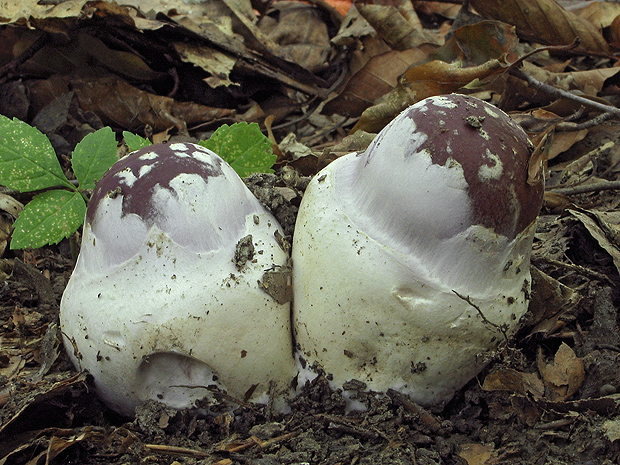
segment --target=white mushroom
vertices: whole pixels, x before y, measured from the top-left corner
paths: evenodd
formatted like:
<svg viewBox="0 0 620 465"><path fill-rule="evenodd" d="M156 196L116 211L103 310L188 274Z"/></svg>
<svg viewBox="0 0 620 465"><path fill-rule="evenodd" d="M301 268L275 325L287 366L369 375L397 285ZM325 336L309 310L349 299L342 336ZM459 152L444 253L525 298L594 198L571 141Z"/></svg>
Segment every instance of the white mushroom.
<svg viewBox="0 0 620 465"><path fill-rule="evenodd" d="M295 373L291 347L289 302L278 302L259 287L265 274L287 264L287 256L273 235L282 234L278 222L259 203L228 164L208 149L190 143L157 144L132 153L115 164L97 185L88 207L79 259L61 302L61 324L67 350L76 366L86 369L93 375L98 393L109 406L124 415L132 415L136 405L150 398L176 408L189 407L196 400L210 395L214 388L225 390L229 396L243 400L266 401L269 394L278 399L287 392Z"/></svg>
<svg viewBox="0 0 620 465"><path fill-rule="evenodd" d="M526 134L500 109L477 99L456 94L425 99L403 112L382 131L364 153L347 155L331 163L312 180L301 203L293 244L294 333L302 372L309 377L323 369L336 387L354 378L376 391L399 390L425 406L447 400L488 363L489 353L514 331L528 304L530 281L529 262L536 218L542 203L543 183L527 184L527 170L532 148Z"/></svg>

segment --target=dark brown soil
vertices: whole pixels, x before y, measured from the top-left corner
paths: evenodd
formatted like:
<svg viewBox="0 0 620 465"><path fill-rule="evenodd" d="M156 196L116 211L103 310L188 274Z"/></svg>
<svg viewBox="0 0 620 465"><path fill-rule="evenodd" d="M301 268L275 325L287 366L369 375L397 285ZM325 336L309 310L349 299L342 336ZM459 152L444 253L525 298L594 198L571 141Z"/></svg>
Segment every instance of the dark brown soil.
<svg viewBox="0 0 620 465"><path fill-rule="evenodd" d="M75 372L59 342L58 303L73 266L68 244L12 254L2 262L2 297L0 310L1 368L0 456L3 464L180 464L393 464L470 464L550 464L593 465L618 463L620 456L620 421L618 414L620 379L620 328L618 324L618 274L610 256L575 216L541 215L532 263L546 274L535 272L532 306L521 331L496 356L487 369L460 391L449 404L429 411L396 392L375 395L360 391L358 382L345 386L367 406L367 411L346 413L342 392L331 390L323 377L316 378L290 403L291 413L279 416L262 405L248 405L223 396L219 405L176 412L152 400L137 408L135 420L123 419L106 408L93 393L89 375ZM273 175L251 180L252 189L276 212L290 232L296 208L272 190L283 182ZM549 376L549 366L567 375L559 381ZM585 377L579 378L579 367L585 368ZM560 360L560 352L573 354Z"/></svg>

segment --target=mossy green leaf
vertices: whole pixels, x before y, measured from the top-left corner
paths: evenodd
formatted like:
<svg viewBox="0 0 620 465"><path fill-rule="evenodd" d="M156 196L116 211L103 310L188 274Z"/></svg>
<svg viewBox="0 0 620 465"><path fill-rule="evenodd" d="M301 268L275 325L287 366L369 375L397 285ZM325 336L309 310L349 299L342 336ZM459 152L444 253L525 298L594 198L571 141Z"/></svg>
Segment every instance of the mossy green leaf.
<svg viewBox="0 0 620 465"><path fill-rule="evenodd" d="M36 248L46 245L57 243L77 230L83 223L86 210L85 200L79 192L63 190L48 191L34 197L25 207L15 222L11 242L11 249Z"/></svg>
<svg viewBox="0 0 620 465"><path fill-rule="evenodd" d="M123 136L125 143L130 150L132 152L151 145L153 144L149 140L137 135L127 131L123 131Z"/></svg>
<svg viewBox="0 0 620 465"><path fill-rule="evenodd" d="M230 126L226 124L217 129L210 139L200 142L201 145L213 151L230 164L241 177L245 177L257 172L268 173L274 172L270 169L278 157L273 154L271 141L261 132L257 123L240 122Z"/></svg>
<svg viewBox="0 0 620 465"><path fill-rule="evenodd" d="M46 136L35 128L17 119L12 120L0 114L0 184L21 192L25 192L58 186L62 186L74 189L73 185L69 182L63 172L52 145Z"/></svg>
<svg viewBox="0 0 620 465"><path fill-rule="evenodd" d="M80 189L93 189L96 183L101 177L117 160L117 145L114 133L109 127L105 127L84 137L76 146L71 160L74 173L79 182Z"/></svg>

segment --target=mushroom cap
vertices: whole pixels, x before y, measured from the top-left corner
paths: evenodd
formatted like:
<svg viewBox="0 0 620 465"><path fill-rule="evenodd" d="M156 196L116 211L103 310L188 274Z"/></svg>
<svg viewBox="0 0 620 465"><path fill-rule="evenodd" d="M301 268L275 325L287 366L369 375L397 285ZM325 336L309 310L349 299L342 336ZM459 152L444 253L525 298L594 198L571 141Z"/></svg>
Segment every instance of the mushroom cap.
<svg viewBox="0 0 620 465"><path fill-rule="evenodd" d="M68 352L76 366L86 369L93 375L97 392L110 407L130 417L136 405L148 399L159 400L175 408L190 407L196 399L212 395L211 389L222 389L234 398L265 402L271 393L276 397L286 395L294 373L290 335L289 303L280 304L258 286L265 272L287 264L288 256L278 244L274 234L281 231L277 222L249 191L231 167L210 150L194 144L176 143L168 145L159 144L134 152L114 165L97 185L88 207L80 255L61 302L61 324Z"/></svg>
<svg viewBox="0 0 620 465"><path fill-rule="evenodd" d="M334 169L334 196L353 221L370 237L420 261L428 271L451 286L458 286L458 280L472 281L486 276L493 279L487 260L475 259L476 247L463 248L460 244L466 236L471 243L512 242L534 222L542 205L544 187L542 180L532 185L528 181L528 166L533 147L524 131L501 110L476 98L457 94L427 98L406 109L382 130L366 150ZM499 254L493 271L504 262L503 254ZM446 276L446 268L451 268L453 277Z"/></svg>

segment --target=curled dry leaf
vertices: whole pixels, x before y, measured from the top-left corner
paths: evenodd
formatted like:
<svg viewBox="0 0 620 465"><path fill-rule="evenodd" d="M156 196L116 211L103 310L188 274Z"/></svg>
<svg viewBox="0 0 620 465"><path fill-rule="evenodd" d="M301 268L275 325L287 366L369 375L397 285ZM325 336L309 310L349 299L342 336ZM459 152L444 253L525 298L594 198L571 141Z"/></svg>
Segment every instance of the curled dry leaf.
<svg viewBox="0 0 620 465"><path fill-rule="evenodd" d="M484 17L494 19L515 25L519 35L531 40L551 45L568 45L574 42L578 37L581 41L580 47L591 52L609 54L609 47L605 40L596 27L586 20L563 8L553 0L472 0L471 4L476 11Z"/></svg>
<svg viewBox="0 0 620 465"><path fill-rule="evenodd" d="M620 273L620 212L615 211L601 212L574 207L567 211L585 226L590 234L598 243L612 258L616 268Z"/></svg>

